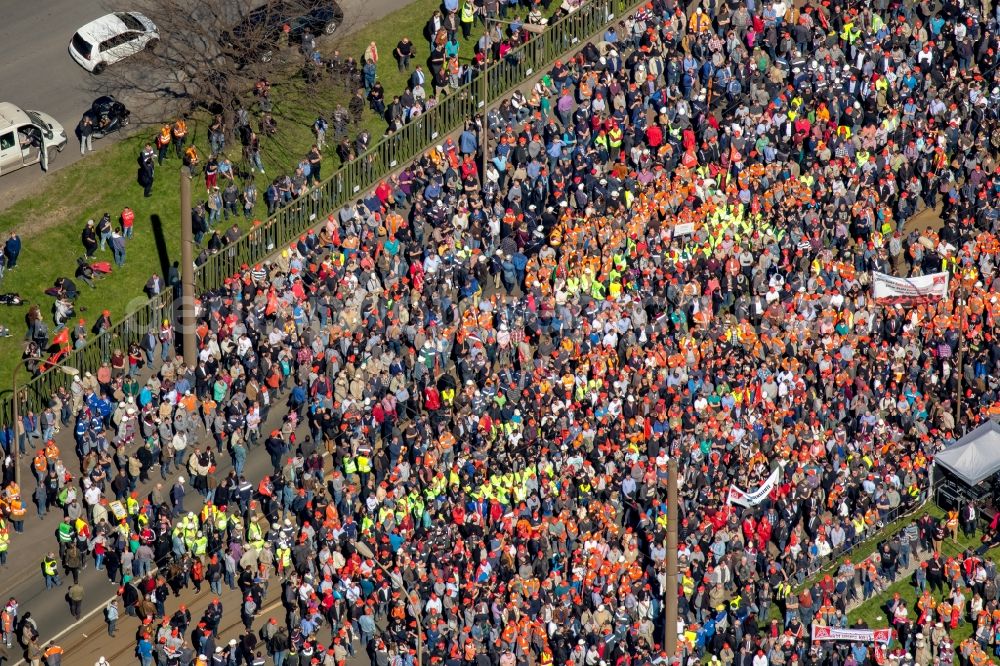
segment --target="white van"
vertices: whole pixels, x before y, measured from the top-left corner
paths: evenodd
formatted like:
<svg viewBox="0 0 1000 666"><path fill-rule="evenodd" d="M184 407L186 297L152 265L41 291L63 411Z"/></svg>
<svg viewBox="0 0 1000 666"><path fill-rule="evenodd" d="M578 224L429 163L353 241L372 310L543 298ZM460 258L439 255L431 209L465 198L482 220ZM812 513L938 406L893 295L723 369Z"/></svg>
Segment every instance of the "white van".
<svg viewBox="0 0 1000 666"><path fill-rule="evenodd" d="M61 152L67 144L68 138L62 125L49 115L38 111L24 110L9 102L0 102L0 176L29 165L40 163L43 170L47 171L57 152Z"/></svg>

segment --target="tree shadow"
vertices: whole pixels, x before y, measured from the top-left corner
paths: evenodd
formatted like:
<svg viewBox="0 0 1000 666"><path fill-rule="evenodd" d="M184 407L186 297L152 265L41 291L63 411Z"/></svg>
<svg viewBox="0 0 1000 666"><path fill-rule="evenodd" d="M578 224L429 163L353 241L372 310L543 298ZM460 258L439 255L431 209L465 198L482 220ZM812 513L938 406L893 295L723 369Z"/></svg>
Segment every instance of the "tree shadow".
<svg viewBox="0 0 1000 666"><path fill-rule="evenodd" d="M163 221L158 214L151 214L150 220L153 236L160 264L160 269L159 276L164 277L168 274L170 265L170 258L165 237Z"/></svg>

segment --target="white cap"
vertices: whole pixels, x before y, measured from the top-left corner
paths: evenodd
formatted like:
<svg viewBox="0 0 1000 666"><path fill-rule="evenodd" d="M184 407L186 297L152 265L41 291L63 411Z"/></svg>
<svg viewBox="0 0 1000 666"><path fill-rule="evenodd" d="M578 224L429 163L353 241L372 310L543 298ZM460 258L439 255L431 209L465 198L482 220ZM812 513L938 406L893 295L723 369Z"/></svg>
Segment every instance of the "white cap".
<svg viewBox="0 0 1000 666"><path fill-rule="evenodd" d="M185 483L185 480L183 476L179 476L178 479L178 483L183 484Z"/></svg>

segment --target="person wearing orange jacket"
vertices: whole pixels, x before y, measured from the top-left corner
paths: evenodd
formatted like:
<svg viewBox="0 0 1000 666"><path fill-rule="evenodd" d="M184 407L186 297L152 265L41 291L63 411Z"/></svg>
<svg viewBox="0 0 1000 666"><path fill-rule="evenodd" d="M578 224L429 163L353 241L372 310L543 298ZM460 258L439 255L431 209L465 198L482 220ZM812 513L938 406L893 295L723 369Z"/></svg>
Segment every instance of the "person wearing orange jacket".
<svg viewBox="0 0 1000 666"><path fill-rule="evenodd" d="M23 502L19 494L15 494L11 496L9 503L9 509L10 513L9 517L14 529L15 533L23 533L24 530L23 525L26 512Z"/></svg>
<svg viewBox="0 0 1000 666"><path fill-rule="evenodd" d="M176 155L178 159L182 159L183 157L186 140L187 130L187 126L186 121L182 118L178 118L171 128L172 140Z"/></svg>
<svg viewBox="0 0 1000 666"><path fill-rule="evenodd" d="M162 165L167 156L167 153L172 140L172 129L170 124L164 124L160 129L155 141L157 149L157 156L158 164Z"/></svg>

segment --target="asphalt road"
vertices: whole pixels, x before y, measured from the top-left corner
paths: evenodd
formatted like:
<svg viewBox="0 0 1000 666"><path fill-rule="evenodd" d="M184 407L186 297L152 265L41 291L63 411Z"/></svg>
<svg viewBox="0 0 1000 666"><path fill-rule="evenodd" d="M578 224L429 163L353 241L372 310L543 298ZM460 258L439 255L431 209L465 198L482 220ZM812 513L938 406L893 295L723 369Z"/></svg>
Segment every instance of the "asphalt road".
<svg viewBox="0 0 1000 666"><path fill-rule="evenodd" d="M12 533L7 567L0 569L0 599L5 602L9 596L18 599L20 613L29 612L38 624L42 640L58 637L67 652L70 644L94 633L86 621L86 614L104 607L117 590L117 585L110 582L105 571L96 571L92 558L88 558L88 567L80 573L80 581L86 590L82 608L85 620L78 623L73 620L65 596L70 579L60 573L63 583L61 587L46 590L39 565L48 552L58 553L57 530L62 514L58 509L39 520L33 503L26 501L27 514L22 535ZM271 471L270 460L262 444L250 451L245 469L246 476L254 485ZM55 440L71 472L78 473L71 427L61 429ZM23 495L29 499L36 486L30 469L33 451L29 446L29 457L22 460ZM157 482L162 482L167 491L180 474L175 470L165 482L160 480L159 467L152 470L152 481L139 488L140 497L145 497ZM283 399L272 408L262 433L279 427L286 410ZM5 650L0 642L0 664L17 663L24 655L19 645ZM204 504L201 496L189 485L184 509L198 512ZM226 475L232 467L228 453L217 454L219 475ZM200 613L210 600L207 584L198 598L201 602ZM230 620L239 623L238 606L234 597L229 607L235 611ZM201 430L197 446L206 446L212 439ZM168 613L183 601L172 599L166 603ZM133 638L131 627L122 635L130 642ZM297 435L302 438L306 433L304 424ZM232 637L237 637L242 628L240 624ZM102 623L101 615L97 612L97 622ZM188 478L186 468L181 474Z"/></svg>
<svg viewBox="0 0 1000 666"><path fill-rule="evenodd" d="M81 158L73 130L82 114L99 94L100 78L91 75L74 62L68 52L68 44L75 31L84 24L106 13L102 0L46 0L37 2L21 2L12 4L0 24L0 43L4 44L4 54L0 61L0 88L2 101L49 113L64 126L69 137L69 145L55 160L54 168L61 168ZM9 201L33 189L46 176L36 164L0 178L0 199Z"/></svg>
<svg viewBox="0 0 1000 666"><path fill-rule="evenodd" d="M5 14L0 24L0 44L4 45L0 68L0 102L11 102L21 107L48 112L65 127L69 141L67 147L56 159L50 169L58 170L81 159L74 127L95 98L106 92L109 86L107 77L92 75L74 62L68 52L69 40L79 27L108 12L107 0L37 0L33 2L7 3L17 8ZM345 14L345 22L331 40L353 32L407 4L408 0L339 0ZM46 174L37 164L0 177L0 210L43 187ZM123 100L133 111L133 121L141 122L155 115L155 106L150 110L150 99L141 100L124 96ZM117 139L117 135L93 142L95 151L99 151ZM129 67L128 61L115 64L114 68ZM380 45L387 54L394 45ZM129 9L127 0L116 8Z"/></svg>
<svg viewBox="0 0 1000 666"><path fill-rule="evenodd" d="M53 165L55 171L81 159L74 133L76 124L93 99L103 93L101 77L91 75L76 64L68 54L67 46L72 35L79 27L107 12L105 0L45 0L22 3L0 23L0 43L4 43L4 57L0 59L0 100L49 113L63 124L70 138L69 144ZM60 517L52 512L42 521L36 516L33 505L27 502L29 511L24 534L12 534L8 563L0 572L0 596L17 598L22 612L30 611L38 623L43 640L61 634L73 635L80 626L72 621L65 598L65 587L46 591L40 571L40 562L47 552L57 548L55 533ZM406 4L395 0L341 0L346 22L332 39L355 31ZM37 167L28 167L0 178L0 209L44 186L45 174ZM80 574L86 592L83 613L102 607L115 590L103 573L96 571L92 565ZM251 451L247 466L247 478L258 480L271 469L265 452ZM77 472L71 427L57 435L57 443L65 453L68 467ZM0 663L17 663L22 655L18 646L6 651L0 644ZM28 499L34 487L29 458L22 462L25 479L23 493ZM220 456L220 471L227 471L231 467L227 454ZM95 150L108 145L114 138L95 141ZM194 507L199 497L192 491L188 504ZM277 406L271 413L278 416L283 413ZM147 494L152 486L148 485L141 490Z"/></svg>

